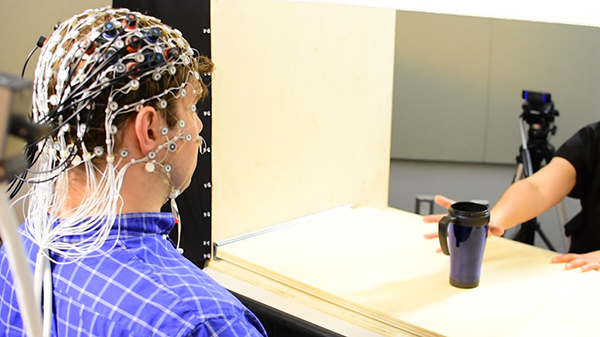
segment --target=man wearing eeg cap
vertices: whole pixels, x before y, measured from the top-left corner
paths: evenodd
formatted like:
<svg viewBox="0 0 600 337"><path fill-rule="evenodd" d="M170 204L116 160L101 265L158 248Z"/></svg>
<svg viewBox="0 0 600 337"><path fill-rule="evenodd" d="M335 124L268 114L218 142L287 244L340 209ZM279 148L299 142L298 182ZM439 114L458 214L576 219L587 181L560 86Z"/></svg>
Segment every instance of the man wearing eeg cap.
<svg viewBox="0 0 600 337"><path fill-rule="evenodd" d="M203 151L202 124L195 112L195 103L208 93L201 76L213 70L212 62L204 57L198 57L178 31L151 17L123 9L104 8L84 12L60 24L43 45L35 72L33 103L33 121L51 125L53 133L29 147L33 164L27 181L31 186L25 197L27 202L26 221L20 228L29 262L35 270L36 303L42 303L45 335L60 336L265 336L264 329L255 316L227 291L181 255L167 235L178 218L174 198L189 185L196 163L196 151ZM15 287L4 250L0 254L0 334L23 337L25 333L15 294ZM159 212L166 199L171 199L174 215Z"/></svg>

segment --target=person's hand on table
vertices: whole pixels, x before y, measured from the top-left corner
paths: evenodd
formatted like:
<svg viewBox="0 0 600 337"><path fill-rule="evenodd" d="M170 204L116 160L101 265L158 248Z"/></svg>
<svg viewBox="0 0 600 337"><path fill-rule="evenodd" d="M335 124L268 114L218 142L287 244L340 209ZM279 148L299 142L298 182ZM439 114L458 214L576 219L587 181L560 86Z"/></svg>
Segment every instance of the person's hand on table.
<svg viewBox="0 0 600 337"><path fill-rule="evenodd" d="M555 257L551 259L551 263L565 263L565 270L574 269L580 267L582 272L586 272L592 270L600 271L600 251L595 251L590 253L582 254L573 254L571 253Z"/></svg>
<svg viewBox="0 0 600 337"><path fill-rule="evenodd" d="M455 203L455 201L440 195L436 195L434 198L435 203L447 209L451 207L451 205ZM495 235L499 236L504 233L504 229L501 227L496 225L493 219L491 219L489 224L489 228L488 235ZM435 214L433 215L427 215L423 216L423 222L428 223L437 223L447 214ZM424 238L429 239L433 239L438 238L438 231L433 233L428 233L424 235ZM442 251L440 247L437 250L438 253ZM600 255L599 260L600 262Z"/></svg>

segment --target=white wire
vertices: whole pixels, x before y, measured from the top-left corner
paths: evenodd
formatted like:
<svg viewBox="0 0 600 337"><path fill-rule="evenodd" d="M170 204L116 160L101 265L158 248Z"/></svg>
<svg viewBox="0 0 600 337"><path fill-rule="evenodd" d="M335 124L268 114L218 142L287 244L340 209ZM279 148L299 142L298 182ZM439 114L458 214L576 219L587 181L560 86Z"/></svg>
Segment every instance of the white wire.
<svg viewBox="0 0 600 337"><path fill-rule="evenodd" d="M0 233L6 250L10 268L15 284L17 299L21 309L24 328L28 336L40 336L42 332L42 320L39 306L35 300L33 289L33 279L26 256L25 251L17 231L17 221L15 216L9 207L9 203L6 196L2 196L0 218Z"/></svg>
<svg viewBox="0 0 600 337"><path fill-rule="evenodd" d="M46 259L43 259L44 263L43 264L43 304L43 337L50 337L51 333L53 310L53 296L52 273L51 268L50 261Z"/></svg>

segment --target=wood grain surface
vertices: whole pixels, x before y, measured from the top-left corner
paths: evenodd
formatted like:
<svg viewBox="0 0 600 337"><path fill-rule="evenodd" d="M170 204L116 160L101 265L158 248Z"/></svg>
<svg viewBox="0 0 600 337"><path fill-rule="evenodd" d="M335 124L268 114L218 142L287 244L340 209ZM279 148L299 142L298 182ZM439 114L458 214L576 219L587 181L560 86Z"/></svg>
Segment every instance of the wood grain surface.
<svg viewBox="0 0 600 337"><path fill-rule="evenodd" d="M562 264L551 264L550 260L556 253L498 237L490 238L486 246L480 286L473 289L459 289L448 284L449 258L434 251L438 246L437 240L424 240L423 234L437 230L437 224L423 224L420 216L391 208L383 209L359 207L336 212L218 248L217 257L222 261L210 263L211 268L224 269L243 278L253 279L246 274L255 274L263 278L262 286L279 292L285 296L289 289L294 289L287 296L311 305L317 298L321 303L318 309L339 317L342 309L354 314L343 314L343 318L365 327L382 331L391 336L403 333L425 336L443 335L448 336L588 336L600 333L600 329L595 322L595 304L599 298L596 291L600 278L597 272L582 273L578 270L565 271Z"/></svg>

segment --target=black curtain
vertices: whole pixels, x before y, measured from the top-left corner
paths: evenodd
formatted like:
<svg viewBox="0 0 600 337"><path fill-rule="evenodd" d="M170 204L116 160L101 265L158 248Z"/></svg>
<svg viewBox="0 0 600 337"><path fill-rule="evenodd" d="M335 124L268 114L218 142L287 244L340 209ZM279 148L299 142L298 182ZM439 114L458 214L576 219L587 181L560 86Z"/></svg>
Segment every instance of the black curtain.
<svg viewBox="0 0 600 337"><path fill-rule="evenodd" d="M204 126L201 136L206 140L207 151L198 157L198 163L190 187L179 196L176 200L180 212L182 225L181 246L184 251L184 256L202 269L211 256L211 131L212 127L211 114L211 96L197 105L198 113ZM166 24L180 30L193 48L197 49L200 55L211 57L210 48L210 0L176 0L172 1L148 0L113 0L113 8L126 8L156 17ZM177 227L171 232L171 237L175 242L177 239ZM162 209L166 212L170 212L170 206L168 202ZM210 78L204 77L207 84Z"/></svg>

